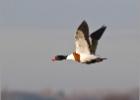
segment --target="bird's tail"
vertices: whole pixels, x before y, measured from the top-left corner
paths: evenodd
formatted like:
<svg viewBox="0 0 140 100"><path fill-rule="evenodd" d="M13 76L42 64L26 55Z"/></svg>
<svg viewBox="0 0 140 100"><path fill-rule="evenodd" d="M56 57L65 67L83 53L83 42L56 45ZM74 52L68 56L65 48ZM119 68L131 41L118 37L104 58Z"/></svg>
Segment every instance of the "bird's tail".
<svg viewBox="0 0 140 100"><path fill-rule="evenodd" d="M109 58L100 58L103 60L107 60Z"/></svg>

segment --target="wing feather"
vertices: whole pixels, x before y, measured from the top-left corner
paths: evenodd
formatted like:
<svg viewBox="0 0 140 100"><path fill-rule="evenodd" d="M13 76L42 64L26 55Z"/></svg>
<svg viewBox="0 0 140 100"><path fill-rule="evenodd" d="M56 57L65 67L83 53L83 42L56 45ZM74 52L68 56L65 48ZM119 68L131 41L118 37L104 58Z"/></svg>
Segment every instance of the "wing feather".
<svg viewBox="0 0 140 100"><path fill-rule="evenodd" d="M101 37L106 29L106 26L103 26L97 30L90 35L92 44L91 45L91 53L94 54L95 54L97 48L98 42L98 41Z"/></svg>
<svg viewBox="0 0 140 100"><path fill-rule="evenodd" d="M89 30L88 25L86 21L83 21L78 28L76 33L75 38L76 52L79 53L83 53L90 54L90 47L89 34Z"/></svg>

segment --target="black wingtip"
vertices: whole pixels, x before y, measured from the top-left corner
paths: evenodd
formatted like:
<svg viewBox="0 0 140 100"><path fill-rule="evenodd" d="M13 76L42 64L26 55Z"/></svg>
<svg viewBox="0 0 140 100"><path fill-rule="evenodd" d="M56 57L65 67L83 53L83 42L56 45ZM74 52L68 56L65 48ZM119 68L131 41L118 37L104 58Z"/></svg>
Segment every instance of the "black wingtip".
<svg viewBox="0 0 140 100"><path fill-rule="evenodd" d="M84 31L82 32L88 34L89 32L88 25L86 21L84 19L80 25L79 24L78 30Z"/></svg>
<svg viewBox="0 0 140 100"><path fill-rule="evenodd" d="M87 22L86 21L85 18L82 22L83 23Z"/></svg>
<svg viewBox="0 0 140 100"><path fill-rule="evenodd" d="M82 29L88 27L88 25L86 21L87 20L83 20L81 24L79 25L78 29Z"/></svg>
<svg viewBox="0 0 140 100"><path fill-rule="evenodd" d="M90 36L92 39L99 40L103 34L107 27L108 26L102 25L101 28L100 28L91 34Z"/></svg>
<svg viewBox="0 0 140 100"><path fill-rule="evenodd" d="M86 20L83 20L82 23L87 23Z"/></svg>
<svg viewBox="0 0 140 100"><path fill-rule="evenodd" d="M108 27L106 25L102 25L102 27L100 28L106 29Z"/></svg>

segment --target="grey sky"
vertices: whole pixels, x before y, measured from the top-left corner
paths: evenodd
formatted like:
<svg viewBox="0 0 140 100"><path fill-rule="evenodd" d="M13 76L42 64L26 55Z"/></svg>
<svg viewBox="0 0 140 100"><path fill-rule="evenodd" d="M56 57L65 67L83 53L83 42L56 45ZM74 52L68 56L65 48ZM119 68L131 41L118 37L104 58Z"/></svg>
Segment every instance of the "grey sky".
<svg viewBox="0 0 140 100"><path fill-rule="evenodd" d="M41 90L48 87L56 89L67 89L65 90L74 89L84 89L107 88L125 88L134 87L138 85L138 68L140 64L139 62L140 52L139 54L140 48L136 45L140 42L139 37L140 36L138 32L140 25L140 15L139 11L140 7L140 0L119 0L115 1L111 0L82 0L84 1L78 0L27 0L0 0L0 64L2 71L2 86L7 86L11 89L20 90L36 91ZM57 54L66 54L72 52L74 49L74 36L76 29L84 18L89 23L90 31L96 30L98 28L103 24L107 25L107 29L105 33L100 41L97 53L102 56L108 58L108 60L98 64L94 64L89 66L69 61L67 62L62 62L52 63L50 58Z"/></svg>

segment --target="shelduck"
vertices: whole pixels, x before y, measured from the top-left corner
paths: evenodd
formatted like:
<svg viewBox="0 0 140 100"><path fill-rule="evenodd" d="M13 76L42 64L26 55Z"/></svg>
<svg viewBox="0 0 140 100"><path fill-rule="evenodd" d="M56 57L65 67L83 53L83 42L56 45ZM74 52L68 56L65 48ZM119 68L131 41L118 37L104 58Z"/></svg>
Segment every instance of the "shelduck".
<svg viewBox="0 0 140 100"><path fill-rule="evenodd" d="M89 35L89 28L87 22L84 20L79 26L77 29L75 36L75 51L68 55L57 55L51 60L54 61L70 60L71 60L81 63L90 64L94 63L101 62L106 59L108 58L104 58L97 56L95 55L97 54L95 54L99 40L103 34L106 29L106 26L104 25L100 27L102 28L100 28L94 32Z"/></svg>

